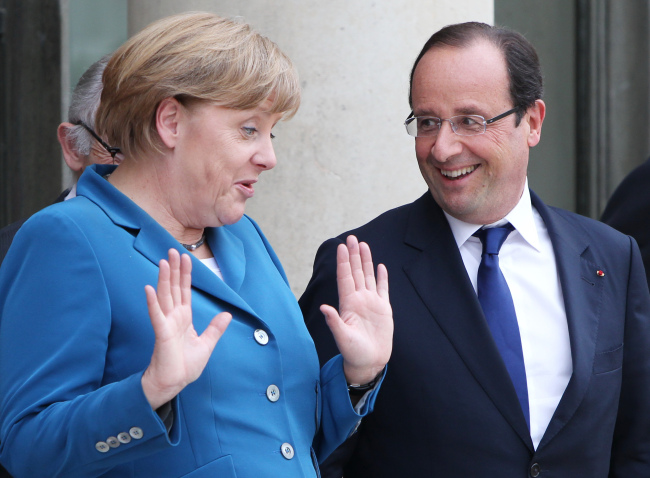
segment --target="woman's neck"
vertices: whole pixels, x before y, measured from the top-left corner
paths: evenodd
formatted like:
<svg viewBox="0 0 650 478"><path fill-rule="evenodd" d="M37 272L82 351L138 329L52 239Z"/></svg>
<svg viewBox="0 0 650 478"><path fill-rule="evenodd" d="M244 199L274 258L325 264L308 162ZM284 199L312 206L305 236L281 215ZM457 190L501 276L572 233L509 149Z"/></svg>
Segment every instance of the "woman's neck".
<svg viewBox="0 0 650 478"><path fill-rule="evenodd" d="M182 204L174 204L174 198L178 196L175 191L172 171L168 171L166 157L143 157L136 160L130 158L124 161L111 175L108 179L111 184L128 197L146 212L178 241L182 244L190 245L199 243L204 233L204 227L188 226L191 222L183 212ZM196 253L205 249L205 244L190 252Z"/></svg>

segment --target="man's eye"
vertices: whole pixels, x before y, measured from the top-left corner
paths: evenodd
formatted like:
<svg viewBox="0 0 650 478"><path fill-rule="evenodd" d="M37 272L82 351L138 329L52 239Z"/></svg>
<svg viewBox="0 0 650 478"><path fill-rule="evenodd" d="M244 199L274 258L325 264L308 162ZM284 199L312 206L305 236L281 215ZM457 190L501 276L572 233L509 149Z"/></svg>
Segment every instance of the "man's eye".
<svg viewBox="0 0 650 478"><path fill-rule="evenodd" d="M429 118L425 117L423 118L419 118L418 121L418 130L422 131L426 131L436 129L438 126L438 120L435 118Z"/></svg>
<svg viewBox="0 0 650 478"><path fill-rule="evenodd" d="M479 124L478 119L474 117L470 116L463 116L458 118L459 119L458 124L465 127L473 127Z"/></svg>

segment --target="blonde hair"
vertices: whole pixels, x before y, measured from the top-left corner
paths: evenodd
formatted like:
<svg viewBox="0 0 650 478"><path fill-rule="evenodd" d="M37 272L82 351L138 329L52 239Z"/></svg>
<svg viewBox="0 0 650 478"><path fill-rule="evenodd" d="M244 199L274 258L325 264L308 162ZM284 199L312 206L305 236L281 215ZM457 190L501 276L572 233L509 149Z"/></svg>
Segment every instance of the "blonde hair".
<svg viewBox="0 0 650 478"><path fill-rule="evenodd" d="M210 13L192 12L167 17L151 24L130 39L113 54L104 72L103 81L104 85L95 125L98 134L106 139L109 144L120 147L126 157L136 157L143 153L162 150L162 143L156 130L156 109L163 99L173 97L182 102L204 101L235 109L248 109L256 107L270 97L273 101L270 112L283 113L286 120L296 113L300 102L300 90L298 77L291 61L272 41L252 30L249 25L226 19Z"/></svg>

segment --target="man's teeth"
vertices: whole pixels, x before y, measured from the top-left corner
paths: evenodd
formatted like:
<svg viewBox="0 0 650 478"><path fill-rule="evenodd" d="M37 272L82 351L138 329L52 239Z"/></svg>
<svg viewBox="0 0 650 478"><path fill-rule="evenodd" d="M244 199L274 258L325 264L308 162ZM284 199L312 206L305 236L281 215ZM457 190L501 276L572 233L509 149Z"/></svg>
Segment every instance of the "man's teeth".
<svg viewBox="0 0 650 478"><path fill-rule="evenodd" d="M477 167L476 165L468 167L452 171L445 170L441 170L442 175L449 178L457 178L464 175L468 174L475 170Z"/></svg>

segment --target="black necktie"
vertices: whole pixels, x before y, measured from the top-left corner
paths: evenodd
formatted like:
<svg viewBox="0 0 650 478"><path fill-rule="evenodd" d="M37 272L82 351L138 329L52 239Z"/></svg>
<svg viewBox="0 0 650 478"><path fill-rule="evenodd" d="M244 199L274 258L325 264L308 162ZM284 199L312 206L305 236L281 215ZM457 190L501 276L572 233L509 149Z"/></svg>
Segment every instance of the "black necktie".
<svg viewBox="0 0 650 478"><path fill-rule="evenodd" d="M518 324L513 301L509 288L499 266L499 250L509 234L514 228L509 223L502 227L481 229L473 234L481 240L483 252L477 278L478 297L491 332L509 373L530 430L529 408L526 375L522 347Z"/></svg>

